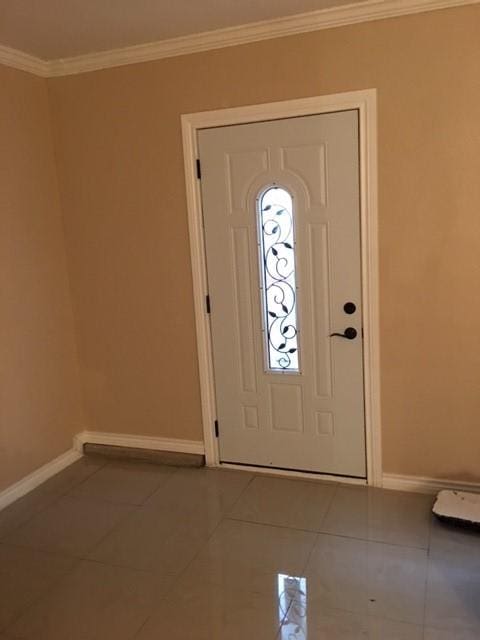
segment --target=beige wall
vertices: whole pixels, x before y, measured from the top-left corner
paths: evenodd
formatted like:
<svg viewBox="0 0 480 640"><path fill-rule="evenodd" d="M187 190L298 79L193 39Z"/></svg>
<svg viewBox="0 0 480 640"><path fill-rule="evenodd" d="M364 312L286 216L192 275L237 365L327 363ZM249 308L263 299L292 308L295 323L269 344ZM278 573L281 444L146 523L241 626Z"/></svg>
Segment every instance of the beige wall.
<svg viewBox="0 0 480 640"><path fill-rule="evenodd" d="M64 242L50 126L47 89L45 81L22 72L0 66L0 366L0 491L71 447L73 433L78 431L81 423L78 374L66 269Z"/></svg>
<svg viewBox="0 0 480 640"><path fill-rule="evenodd" d="M200 439L202 435L179 114L181 113L376 87L379 101L379 164L382 384L384 467L387 472L465 479L480 479L480 304L479 300L480 200L480 7L474 6L364 24L138 65L49 80L64 208L68 252L78 329L82 377L89 429Z"/></svg>

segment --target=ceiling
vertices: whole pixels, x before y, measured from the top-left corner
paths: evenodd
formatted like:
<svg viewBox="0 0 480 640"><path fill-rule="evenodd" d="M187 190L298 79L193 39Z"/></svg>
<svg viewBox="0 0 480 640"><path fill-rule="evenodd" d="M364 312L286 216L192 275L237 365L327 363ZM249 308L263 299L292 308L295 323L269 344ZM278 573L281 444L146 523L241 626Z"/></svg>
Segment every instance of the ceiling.
<svg viewBox="0 0 480 640"><path fill-rule="evenodd" d="M137 45L207 31L344 5L353 4L352 0L0 0L0 44L29 54L44 60L52 60ZM356 4L363 4L364 0L357 0Z"/></svg>

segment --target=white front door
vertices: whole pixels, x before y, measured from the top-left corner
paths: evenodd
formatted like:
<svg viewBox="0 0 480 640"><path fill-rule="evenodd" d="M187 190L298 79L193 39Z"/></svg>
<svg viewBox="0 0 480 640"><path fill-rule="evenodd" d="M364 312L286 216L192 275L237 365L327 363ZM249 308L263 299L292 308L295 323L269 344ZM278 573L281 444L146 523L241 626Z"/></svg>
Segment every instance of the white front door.
<svg viewBox="0 0 480 640"><path fill-rule="evenodd" d="M240 125L203 129L198 134L210 304L219 441L220 461L365 478L366 474L362 332L359 193L358 111L347 111Z"/></svg>

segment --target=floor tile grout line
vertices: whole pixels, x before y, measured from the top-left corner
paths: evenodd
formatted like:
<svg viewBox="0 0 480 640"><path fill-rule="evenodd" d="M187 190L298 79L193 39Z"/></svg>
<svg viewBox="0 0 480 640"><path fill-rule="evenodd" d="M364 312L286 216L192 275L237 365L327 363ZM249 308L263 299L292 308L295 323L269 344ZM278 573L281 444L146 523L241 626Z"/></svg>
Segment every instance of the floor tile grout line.
<svg viewBox="0 0 480 640"><path fill-rule="evenodd" d="M150 498L167 484L173 476L175 476L179 468L174 466L168 467L173 469L172 473L168 475L164 483L162 483L158 486L144 499L142 503L121 502L117 500L111 500L103 498L97 498L95 497L76 494L76 490L78 489L111 464L111 462L108 462L98 469L92 474L73 487L71 487L63 497L67 497L78 498L100 502L105 502L109 504L115 504L138 507L143 506Z"/></svg>
<svg viewBox="0 0 480 640"><path fill-rule="evenodd" d="M86 551L87 555L93 553L103 542L108 536L112 534L121 526L127 522L131 518L138 513L138 511L143 507L135 506L130 508L130 512L123 517L106 533L94 544L93 544L91 548ZM86 558L82 557L82 559L88 559Z"/></svg>
<svg viewBox="0 0 480 640"><path fill-rule="evenodd" d="M73 495L68 496L71 499L84 500L99 503L103 503L116 506L126 507L130 507L131 511L122 518L85 553L88 555L72 556L81 560L91 560L88 554L93 553L96 548L102 544L105 539L139 511L143 508L145 503L141 505L135 504L114 502L102 499L90 498L82 496L77 496ZM174 472L168 477L165 485L161 485L156 489L154 493L161 490L177 472L179 468L177 466ZM102 469L110 463L107 462L85 479L85 481L91 478ZM63 498L67 497L66 493L61 496Z"/></svg>
<svg viewBox="0 0 480 640"><path fill-rule="evenodd" d="M428 538L428 543L427 554L424 593L423 620L423 637L425 640L426 632L427 605L428 591L429 577L431 558L431 550L432 528L432 515L429 519Z"/></svg>
<svg viewBox="0 0 480 640"><path fill-rule="evenodd" d="M105 566L141 573L148 575L159 575L158 571L150 571L129 565L102 561L86 556L67 556L49 551L40 550L41 553L55 555L76 561L71 571L67 571L62 578L65 578L78 568L78 565L82 562L93 563ZM228 518L222 518L212 532L208 538L201 546L198 551L192 558L190 562L177 574L171 574L173 588L198 556L204 549L210 539L218 528ZM322 534L316 534L316 535L302 569L302 576L304 576L318 540ZM385 619L397 622L408 622L399 618L392 618L388 616L380 616ZM332 608L352 613L356 613L355 611L338 607ZM165 599L169 593L165 593L160 600ZM367 539L361 542L368 543ZM16 547L24 549L26 547ZM258 525L261 526L269 526L267 525Z"/></svg>
<svg viewBox="0 0 480 640"><path fill-rule="evenodd" d="M267 522L262 522L234 517L228 515L223 519L238 522L242 522L253 525L272 527L313 534L341 538L349 540L354 540L388 546L428 552L427 547L422 547L409 545L371 538L364 538L356 536L349 536L345 534L336 533L329 531L313 529L307 529Z"/></svg>
<svg viewBox="0 0 480 640"><path fill-rule="evenodd" d="M292 601L285 612L285 613L282 618L278 623L278 627L273 640L280 640L281 632L285 622L288 620L288 615L292 606L293 606L294 602Z"/></svg>
<svg viewBox="0 0 480 640"><path fill-rule="evenodd" d="M69 488L65 494L61 497L64 497L85 484L87 482L108 466L108 461L106 461L96 469L89 475L83 479L78 483ZM83 454L83 457L86 458L88 454Z"/></svg>
<svg viewBox="0 0 480 640"><path fill-rule="evenodd" d="M259 522L242 518L235 517L232 513L240 500L246 492L255 479L269 477L264 474L254 474L253 476L231 508L225 516L225 519L250 523L251 524L262 524L266 526L275 526L279 528L285 528L293 530L314 533L318 533L318 530L305 529L298 527L291 527L286 525L282 525ZM338 483L332 483L334 490L331 495L325 512L329 510L332 500L338 489ZM322 524L325 517L326 513L322 518Z"/></svg>
<svg viewBox="0 0 480 640"><path fill-rule="evenodd" d="M73 485L54 496L52 494L52 500L22 521L12 527L12 528L7 534L7 538L17 530L31 522L34 518L50 508L57 503L63 498L67 496L74 486L79 486L103 468L106 464L103 464L92 472L92 473L78 483L78 485ZM66 467L65 469L59 472L50 478L47 479L32 491L22 496L11 504L14 505L31 494L36 488L40 489L50 480L61 475L64 471L68 471L70 467ZM0 535L0 542L6 541L6 537ZM75 462L77 462L83 459L84 455Z"/></svg>
<svg viewBox="0 0 480 640"><path fill-rule="evenodd" d="M228 519L224 513L219 519L216 525L208 535L204 543L202 543L197 551L181 571L173 578L171 587L174 589L176 585L192 565L200 554L205 548L214 535L217 530L224 521ZM129 640L135 640L155 613L151 613L137 631ZM240 499L244 492L251 483L255 476L252 476L248 482L242 490L232 506L230 509L231 511ZM166 599L169 593L165 593L159 601Z"/></svg>
<svg viewBox="0 0 480 640"><path fill-rule="evenodd" d="M68 560L74 561L76 565L84 562L96 564L150 575L160 575L159 571L141 568L131 565L101 560L93 558L86 554L73 555L47 549L40 548L11 543L0 542L0 546L10 547L16 549L28 551L45 555L49 555ZM176 578L176 574L162 574L169 578Z"/></svg>
<svg viewBox="0 0 480 640"><path fill-rule="evenodd" d="M195 555L187 565L180 573L178 577L185 573L198 556L203 549L210 541L220 526L225 520L229 520L227 513L233 509L236 505L247 488L251 483L255 477L252 477L242 490L237 498L234 502L229 511L228 511L220 517L218 522L209 534L205 542Z"/></svg>
<svg viewBox="0 0 480 640"><path fill-rule="evenodd" d="M174 467L172 464L172 468L175 468L175 472L170 475L165 483L160 486L150 495L148 497L141 506L149 509L151 508L155 508L155 505L150 506L148 503L157 493L161 493L168 489L168 485L175 480L176 476L180 474L182 470L188 469L197 470L209 470L207 466L199 467L180 466Z"/></svg>
<svg viewBox="0 0 480 640"><path fill-rule="evenodd" d="M430 549L429 550L427 558L426 576L425 580L424 601L424 609L423 613L424 617L423 619L424 633L425 635L427 628L440 629L444 629L444 627L435 627L435 625L427 625L427 610L429 587L429 581L430 571L431 565L434 559ZM455 631L459 631L456 628ZM442 552L442 557L444 555Z"/></svg>
<svg viewBox="0 0 480 640"><path fill-rule="evenodd" d="M148 501L155 495L168 487L168 485L172 479L176 476L179 470L179 467L175 467L171 474L169 474L165 481L160 484L154 491L147 496L139 506L143 507L147 505Z"/></svg>
<svg viewBox="0 0 480 640"><path fill-rule="evenodd" d="M74 561L72 567L61 576L44 592L27 605L8 625L4 630L6 633L25 613L42 600L47 598L57 587L61 582L71 576L79 567L83 562L89 562L104 566L141 573L148 575L161 575L157 572L139 569L131 566L104 562L92 558L87 555L80 555L76 556L54 552L53 551L11 544L12 547L43 553L56 555ZM102 538L99 544L132 514L127 514L127 516ZM176 575L172 575L172 586L174 586L183 571ZM147 618L138 630L138 634L140 631L153 614L152 612ZM87 553L92 553L98 544L95 544ZM159 602L166 598L167 592L159 599ZM136 632L129 640L133 640L137 636Z"/></svg>
<svg viewBox="0 0 480 640"><path fill-rule="evenodd" d="M9 634L10 633L9 629L13 627L24 615L38 603L47 598L57 587L62 582L75 572L81 562L81 559L69 556L60 556L60 554L54 554L69 560L73 560L73 564L67 571L52 582L52 584L47 587L44 592L33 598L12 620L3 631ZM24 549L25 547L17 546L16 548ZM38 552L40 550L34 549L30 549ZM41 553L45 553L42 550Z"/></svg>
<svg viewBox="0 0 480 640"><path fill-rule="evenodd" d="M74 560L80 560L84 558L70 554L69 554L55 550L37 547L29 546L22 544L8 541L0 541L0 547L7 547L34 552L40 554L50 556L54 556L60 558Z"/></svg>
<svg viewBox="0 0 480 640"><path fill-rule="evenodd" d="M74 486L80 486L98 473L108 465L108 460L100 458L103 462L89 475L83 479L77 484ZM79 460L87 460L91 459L94 462L100 460L97 458L89 458L89 454L82 453L82 458ZM68 490L70 491L73 487Z"/></svg>
<svg viewBox="0 0 480 640"><path fill-rule="evenodd" d="M43 593L27 604L25 608L15 616L5 629L0 629L0 633L10 633L9 629L14 626L19 619L38 603L42 600L47 598L62 582L67 580L83 563L89 563L96 564L101 566L114 568L150 576L161 576L159 572L145 570L125 565L104 562L93 559L86 556L68 556L48 551L39 551L42 553L57 555L66 559L74 560L72 567L52 583ZM177 576L172 575L173 583L175 583ZM162 600L167 596L166 592L158 601ZM137 633L136 634L127 640L132 640L136 637ZM17 546L16 548L25 549L26 547ZM139 632L146 622L146 620L138 631ZM37 552L40 550L34 549L29 549ZM16 636L11 640L17 640Z"/></svg>
<svg viewBox="0 0 480 640"><path fill-rule="evenodd" d="M172 576L171 586L174 587L204 549L222 524L227 521L242 522L254 525L272 527L315 534L313 543L305 561L303 569L304 574L310 561L317 542L322 535L361 541L368 543L372 542L389 546L411 549L416 549L427 552L427 562L429 562L432 527L431 520L429 520L428 537L428 548L419 547L366 538L361 538L314 530L302 529L280 525L251 521L233 517L230 515L256 478L264 475L253 474L249 479L229 508L219 518L217 523L202 542L198 550L184 568L177 574ZM14 544L2 540L2 545L32 550L47 554L60 555L74 561L72 568L68 570L61 576L41 595L25 607L15 620L25 613L34 604L51 593L58 585L60 581L65 579L74 572L82 561L126 569L152 575L160 573L123 565L119 565L106 562L89 557L65 555L49 549L42 549ZM133 506L132 510L93 546L89 554L109 535L126 522L132 516L144 508L149 508L146 504L151 496L163 490L175 476L180 468L176 467L174 472L168 476L167 481L159 487L140 505L135 505L99 500L113 504L121 504L121 506ZM340 487L336 483L321 521L323 526L328 514L331 510ZM38 511L33 517L52 506L59 500L67 495L73 498L78 496L68 495L73 488L69 488L66 493L62 493L46 507ZM97 468L90 476L73 486L78 487L101 471L108 463ZM137 637L155 611L152 612L131 638ZM426 572L424 596L427 588L428 573ZM164 600L169 594L168 590L158 601ZM424 601L424 608L423 627L425 627L425 609L426 605ZM85 498L89 500L99 501L95 499ZM11 624L5 628L7 632ZM282 630L280 625L277 631Z"/></svg>
<svg viewBox="0 0 480 640"><path fill-rule="evenodd" d="M77 562L84 561L94 561L93 559L83 553L79 554L74 554L46 548L11 542L6 543L2 542L1 545L9 546L13 548L44 554L54 555L61 558L77 561ZM110 565L127 568L132 568L125 565ZM107 565L111 563L103 563ZM91 553L89 551L85 553Z"/></svg>
<svg viewBox="0 0 480 640"><path fill-rule="evenodd" d="M324 514L321 521L321 527L323 527L332 508L335 500L339 491L339 485L337 484L334 491L333 491Z"/></svg>
<svg viewBox="0 0 480 640"><path fill-rule="evenodd" d="M422 640L426 640L426 630L427 632L425 624L423 624L422 631Z"/></svg>
<svg viewBox="0 0 480 640"><path fill-rule="evenodd" d="M233 515L232 510L228 513L226 517L233 520L248 522L252 524L263 524L269 526L275 526L294 530L305 531L348 538L351 539L365 540L371 542L414 549L428 550L428 541L427 546L388 541L373 537L364 538L357 536L351 536L326 530L324 526L328 516L335 502L335 499L339 491L346 488L351 488L350 485L345 485L338 482L327 484L334 489L328 501L328 506L322 518L320 529L310 529L299 527L294 527L287 525L283 525L266 522L262 522L250 520ZM266 478L265 474L255 474L255 478ZM370 487L354 487L357 489L367 489ZM278 479L285 480L283 477ZM411 494L415 496L416 494Z"/></svg>
<svg viewBox="0 0 480 640"><path fill-rule="evenodd" d="M248 489L254 481L258 476L256 474L252 474L251 478L249 480L243 488L233 503L227 511L223 514L222 519L235 519L229 517L236 507Z"/></svg>
<svg viewBox="0 0 480 640"><path fill-rule="evenodd" d="M433 517L431 514L429 519L428 538L428 547L429 557L430 555L432 538L432 533Z"/></svg>
<svg viewBox="0 0 480 640"><path fill-rule="evenodd" d="M183 576L206 546L213 535L223 520L223 518L221 518L208 537L200 546L198 550L191 559L180 572L172 577L171 587L170 591L172 591ZM138 630L129 640L135 640L152 617L153 617L154 613L153 611L151 614L149 614ZM168 596L170 592L166 592L159 600L159 602L165 600Z"/></svg>
<svg viewBox="0 0 480 640"><path fill-rule="evenodd" d="M176 579L176 574L161 573L157 570L152 570L141 568L131 565L124 564L113 562L107 562L103 560L100 560L86 556L77 556L76 558L82 563L89 563L107 567L119 569L138 573L153 576L162 576L171 579Z"/></svg>
<svg viewBox="0 0 480 640"><path fill-rule="evenodd" d="M323 609L332 612L341 613L345 614L346 613L360 617L364 617L396 623L408 625L414 627L418 627L423 629L424 625L421 623L416 623L411 621L404 618L397 617L393 617L385 614L381 615L377 614L373 615L369 614L367 610L363 612L353 609L342 608L337 606L328 606Z"/></svg>
<svg viewBox="0 0 480 640"><path fill-rule="evenodd" d="M273 527L279 529L283 529L300 532L314 534L320 533L317 530L294 527L286 525L282 525L274 523L267 522L263 522L241 518L228 515L224 517L224 520L235 522L242 522L248 524L259 526L268 527Z"/></svg>
<svg viewBox="0 0 480 640"><path fill-rule="evenodd" d="M87 554L91 552L111 533L128 518L142 508L142 506L123 503L114 503L109 501L73 496L68 496L68 499L89 502L95 504L102 504L128 509L130 510L127 514L120 518L120 521L114 524L111 530L102 536L99 542L94 544L92 548L87 551ZM52 548L39 547L26 544L16 543L10 540L11 532L8 538L0 540L0 544L8 544L15 547L30 549L41 552L46 552L55 553L64 557L76 558L83 559L83 556L80 556L59 551ZM67 496L63 495L56 502L51 504L45 511L56 505L61 500L67 498ZM29 521L24 523L25 526L31 522L35 517L39 516L41 511L33 516Z"/></svg>
<svg viewBox="0 0 480 640"><path fill-rule="evenodd" d="M12 541L0 541L0 544L21 549L25 549L42 553L48 553L77 561L91 561L108 566L113 566L126 569L134 570L137 568L129 565L104 562L91 557L96 548L102 544L105 539L137 514L144 509L154 509L154 507L149 507L144 505L140 505L114 502L106 500L73 495L68 497L73 500L84 500L88 502L109 504L116 506L124 506L131 507L130 511L106 533L90 548L83 553L77 555L29 545L16 543ZM211 538L220 525L227 518L222 515L218 522L209 534L201 548L184 569L179 574L175 575L175 581L187 569ZM175 474L174 472L168 479L166 484L159 487L156 491L161 491ZM243 492L254 478L251 478L236 500L235 503L239 500ZM66 497L64 493L59 499ZM92 476L99 470L99 468Z"/></svg>
<svg viewBox="0 0 480 640"><path fill-rule="evenodd" d="M22 549L27 549L42 553L48 553L66 558L82 561L83 560L93 560L87 555L94 551L104 540L108 536L116 530L120 526L125 523L128 519L140 510L141 506L135 505L112 503L107 501L93 500L87 499L87 500L98 504L99 503L109 504L115 506L126 507L130 507L130 511L121 518L119 522L115 523L113 527L106 533L90 548L83 553L78 555L60 551L51 548L47 548L18 543L8 540L0 540L0 544Z"/></svg>
<svg viewBox="0 0 480 640"><path fill-rule="evenodd" d="M108 464L105 460L102 465L101 463L92 473L88 475L77 483L73 483L68 489L59 496L59 500L60 499L70 494L71 491L78 487L82 485L93 477ZM88 459L88 456L86 454L82 454L83 457L78 460Z"/></svg>
<svg viewBox="0 0 480 640"><path fill-rule="evenodd" d="M148 507L148 500L163 488L164 484L161 484L152 491L147 497L143 499L143 502L129 502L99 497L92 496L78 495L74 493L70 495L64 496L69 498L87 501L90 501L94 503L101 503L116 506L122 506L138 508L139 509L143 508L150 509L154 507Z"/></svg>
<svg viewBox="0 0 480 640"><path fill-rule="evenodd" d="M242 490L232 506L225 514L222 514L219 520L206 539L205 542L191 560L186 566L180 573L178 577L185 573L195 560L203 549L210 541L220 526L225 520L229 520L227 515L236 505L247 488L251 483L255 477L252 477Z"/></svg>
<svg viewBox="0 0 480 640"><path fill-rule="evenodd" d="M139 509L144 507L148 508L144 503L124 502L117 500L113 500L105 498L71 494L62 496L62 499L66 499L74 501L80 501L95 504L100 504L112 506L125 507L137 508Z"/></svg>
<svg viewBox="0 0 480 640"><path fill-rule="evenodd" d="M305 563L302 570L302 575L305 576L307 568L309 564L320 537L321 534L317 533L314 540Z"/></svg>
<svg viewBox="0 0 480 640"><path fill-rule="evenodd" d="M161 484L150 494L144 499L143 503L136 506L148 508L148 501L154 497L158 493L163 493L167 491L169 485L176 477L182 468L183 467L175 467L172 465L171 467L173 470L171 474L169 474L165 481Z"/></svg>

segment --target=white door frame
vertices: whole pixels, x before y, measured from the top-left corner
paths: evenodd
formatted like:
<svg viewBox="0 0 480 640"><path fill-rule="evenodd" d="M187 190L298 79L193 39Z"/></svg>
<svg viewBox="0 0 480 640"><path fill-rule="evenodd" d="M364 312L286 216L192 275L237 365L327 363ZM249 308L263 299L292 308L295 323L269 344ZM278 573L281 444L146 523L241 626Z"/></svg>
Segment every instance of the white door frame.
<svg viewBox="0 0 480 640"><path fill-rule="evenodd" d="M378 252L377 197L377 172L376 89L371 89L338 94L181 115L193 286L205 453L207 466L220 466L218 444L214 427L216 415L215 389L210 319L206 311L207 275L200 182L197 177L196 161L198 157L197 133L199 129L339 111L357 109L359 114L360 203L361 229L361 257L364 345L363 354L364 372L367 484L381 487L382 479L380 388ZM272 469L277 474L286 473Z"/></svg>

